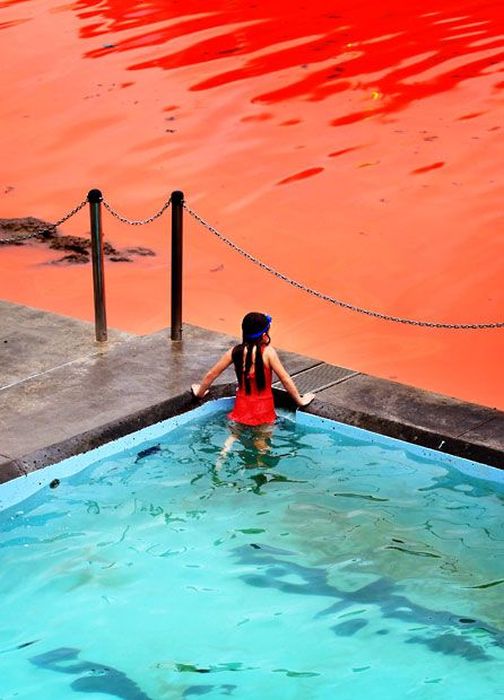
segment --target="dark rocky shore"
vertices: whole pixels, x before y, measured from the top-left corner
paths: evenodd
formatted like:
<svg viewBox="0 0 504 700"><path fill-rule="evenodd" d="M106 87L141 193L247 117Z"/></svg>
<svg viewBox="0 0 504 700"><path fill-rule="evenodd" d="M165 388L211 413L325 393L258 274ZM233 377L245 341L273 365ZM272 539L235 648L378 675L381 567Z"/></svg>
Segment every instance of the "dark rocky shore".
<svg viewBox="0 0 504 700"><path fill-rule="evenodd" d="M57 250L63 253L62 257L52 261L47 264L85 264L91 261L91 242L90 237L60 234L58 228L50 223L34 217L21 217L23 218L0 219L0 245L14 245L18 246L29 245L43 245L50 249ZM104 254L109 261L116 262L133 262L135 256L154 256L155 252L148 248L139 246L122 249L115 248L108 240L104 245Z"/></svg>

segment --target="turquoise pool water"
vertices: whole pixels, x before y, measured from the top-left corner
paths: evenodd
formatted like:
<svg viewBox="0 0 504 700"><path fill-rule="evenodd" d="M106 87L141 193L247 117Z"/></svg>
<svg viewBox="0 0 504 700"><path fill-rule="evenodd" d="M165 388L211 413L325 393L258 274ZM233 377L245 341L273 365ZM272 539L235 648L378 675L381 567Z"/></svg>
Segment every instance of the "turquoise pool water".
<svg viewBox="0 0 504 700"><path fill-rule="evenodd" d="M218 456L228 434L225 399L6 485L0 488L0 545L2 620L0 631L0 699L123 698L127 700L233 697L239 699L394 699L415 698L472 700L503 697L504 627L502 596L504 589L504 480L500 471L308 416L281 415L267 454L258 454L247 432L223 459Z"/></svg>

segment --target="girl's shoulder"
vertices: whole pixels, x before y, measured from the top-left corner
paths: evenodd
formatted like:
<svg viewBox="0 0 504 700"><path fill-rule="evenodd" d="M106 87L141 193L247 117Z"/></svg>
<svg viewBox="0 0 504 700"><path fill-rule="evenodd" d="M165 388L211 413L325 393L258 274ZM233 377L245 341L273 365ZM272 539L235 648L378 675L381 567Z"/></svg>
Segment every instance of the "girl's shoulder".
<svg viewBox="0 0 504 700"><path fill-rule="evenodd" d="M267 362L269 365L269 361L273 358L277 356L277 353L274 347L270 344L266 346L265 346L262 353L263 357L263 360Z"/></svg>

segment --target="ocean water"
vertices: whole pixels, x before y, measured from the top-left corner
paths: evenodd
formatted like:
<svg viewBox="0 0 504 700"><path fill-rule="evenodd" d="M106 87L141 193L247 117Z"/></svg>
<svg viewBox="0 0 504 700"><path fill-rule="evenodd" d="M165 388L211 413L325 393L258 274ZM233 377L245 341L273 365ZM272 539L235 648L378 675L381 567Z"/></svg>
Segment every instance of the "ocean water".
<svg viewBox="0 0 504 700"><path fill-rule="evenodd" d="M0 178L2 217L34 216L54 223L98 187L115 210L128 219L143 220L157 212L173 190L183 190L190 207L244 250L297 282L347 303L398 317L443 323L502 322L502 157L502 91L504 4L498 0L425 0L419 2L347 0L290 1L187 0L183 5L165 0L80 0L68 4L45 0L9 0L0 4L3 78L8 98L0 103L3 139ZM291 287L230 249L187 215L184 224L184 322L234 335L239 333L239 320L251 307L265 310L275 318L274 343L280 347L334 364L504 410L503 335L498 330L456 331L391 323L340 308ZM103 211L104 239L118 250L141 247L156 253L106 265L107 317L110 327L141 334L157 331L169 325L169 212L147 226L129 226ZM63 251L30 241L21 246L0 246L0 295L3 299L93 321L89 264L66 265ZM61 226L61 233L89 238L89 214L86 207Z"/></svg>
<svg viewBox="0 0 504 700"><path fill-rule="evenodd" d="M504 534L502 515L504 484L499 472L335 423L310 418L307 426L283 413L265 447L257 448L257 435L245 430L225 455L221 451L229 432L225 416L225 400L190 417L173 420L115 444L30 476L32 494L20 501L27 480L2 486L0 521L0 593L2 602L0 699L114 697L130 700L212 697L259 698L406 698L464 699L501 697L504 654L504 622L502 609Z"/></svg>

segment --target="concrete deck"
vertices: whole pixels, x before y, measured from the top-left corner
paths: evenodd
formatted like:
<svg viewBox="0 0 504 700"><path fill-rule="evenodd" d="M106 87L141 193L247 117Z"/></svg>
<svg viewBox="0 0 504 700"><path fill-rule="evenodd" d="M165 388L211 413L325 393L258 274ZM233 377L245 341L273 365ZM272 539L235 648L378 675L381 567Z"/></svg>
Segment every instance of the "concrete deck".
<svg viewBox="0 0 504 700"><path fill-rule="evenodd" d="M236 339L192 326L184 326L183 342L171 343L168 329L145 337L118 332L109 332L110 340L104 346L94 342L94 325L6 302L0 302L0 483L88 449L175 414L192 409L195 404L188 389ZM504 468L504 413L358 373L342 370L340 379L317 391L317 398L306 411L494 466ZM336 377L339 370L312 358L279 352L286 368L300 383L322 369ZM234 390L234 373L230 368L222 377L219 385L211 390L210 398L231 394ZM277 391L278 404L290 405L285 392ZM318 387L303 386L304 391Z"/></svg>

